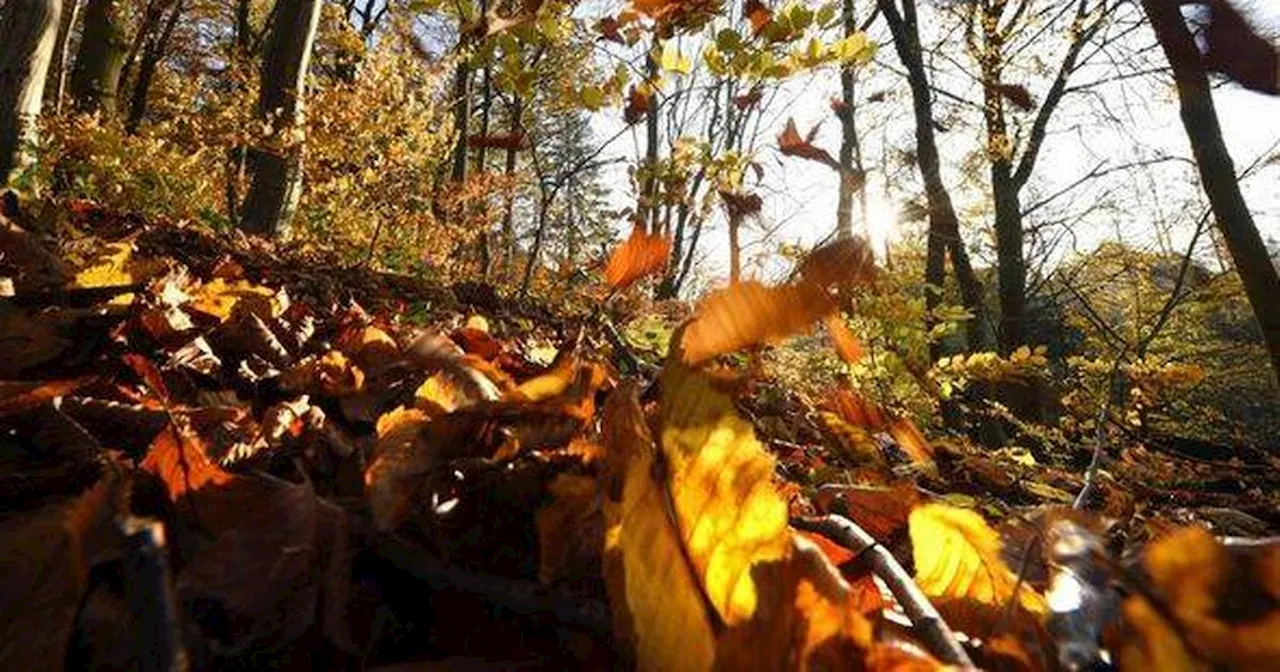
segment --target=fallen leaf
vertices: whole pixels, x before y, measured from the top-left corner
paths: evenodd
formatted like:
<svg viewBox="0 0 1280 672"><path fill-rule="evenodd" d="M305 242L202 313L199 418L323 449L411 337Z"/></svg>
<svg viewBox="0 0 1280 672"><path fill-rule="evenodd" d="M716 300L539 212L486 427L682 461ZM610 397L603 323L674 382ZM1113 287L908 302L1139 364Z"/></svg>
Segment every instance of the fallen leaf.
<svg viewBox="0 0 1280 672"><path fill-rule="evenodd" d="M624 289L640 279L660 271L666 267L672 245L668 238L655 234L648 233L642 225L636 224L629 238L612 252L605 267L604 273L606 282L612 287L619 290Z"/></svg>
<svg viewBox="0 0 1280 672"><path fill-rule="evenodd" d="M685 363L695 364L750 346L777 342L809 327L818 319L834 311L836 306L826 289L809 284L769 287L750 279L713 292L699 303L693 320L685 329L681 343Z"/></svg>
<svg viewBox="0 0 1280 672"><path fill-rule="evenodd" d="M909 528L916 571L915 579L922 591L929 596L951 626L975 636L988 637L998 623L1007 604L1012 600L1017 604L1013 626L1037 630L1046 609L1044 598L1027 584L1017 585L1017 576L1003 563L999 535L975 512L940 504L925 504L914 509L909 516Z"/></svg>
<svg viewBox="0 0 1280 672"><path fill-rule="evenodd" d="M109 558L122 545L115 517L124 513L127 489L119 479L108 477L76 497L29 512L7 512L0 517L0 562L5 578L0 594L0 666L10 670L64 670L67 650L83 597L90 585L90 569L95 563Z"/></svg>
<svg viewBox="0 0 1280 672"><path fill-rule="evenodd" d="M596 478L592 477L560 473L546 488L552 500L538 511L535 520L538 535L539 559L538 577L542 583L549 584L566 575L571 556L593 552L598 555L602 542L600 537L601 529L597 520L594 526L590 520L594 515L599 515Z"/></svg>
<svg viewBox="0 0 1280 672"><path fill-rule="evenodd" d="M237 308L251 312L266 321L284 311L274 290L242 280L229 280L218 277L200 287L195 293L189 308L197 312L214 317L223 322L229 321Z"/></svg>
<svg viewBox="0 0 1280 672"><path fill-rule="evenodd" d="M1190 527L1176 530L1151 543L1144 553L1142 564L1156 593L1167 602L1167 613L1176 620L1176 628L1140 594L1128 598L1123 605L1124 619L1135 635L1123 639L1118 657L1125 669L1266 669L1280 658L1280 568L1280 545L1274 542L1241 549L1227 549L1202 528Z"/></svg>
<svg viewBox="0 0 1280 672"><path fill-rule="evenodd" d="M624 382L609 398L604 412L605 462L601 477L606 525L605 573L618 631L635 649L638 669L771 669L783 666L805 668L821 662L839 670L856 664L857 652L870 644L869 623L853 608L851 591L818 548L793 534L787 524L787 503L772 484L773 460L756 440L750 425L737 416L731 400L707 377L671 359L662 375L661 442L655 445L637 401L636 385Z"/></svg>
<svg viewBox="0 0 1280 672"><path fill-rule="evenodd" d="M17 381L0 381L0 418L25 412L41 406L87 385L95 380L91 375L78 378L63 380L23 382Z"/></svg>

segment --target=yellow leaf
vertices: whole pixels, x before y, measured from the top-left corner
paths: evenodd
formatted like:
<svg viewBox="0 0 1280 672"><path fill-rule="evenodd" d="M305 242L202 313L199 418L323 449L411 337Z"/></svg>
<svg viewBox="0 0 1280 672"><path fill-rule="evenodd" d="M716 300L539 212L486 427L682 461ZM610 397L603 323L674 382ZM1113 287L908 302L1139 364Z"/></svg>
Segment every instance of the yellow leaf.
<svg viewBox="0 0 1280 672"><path fill-rule="evenodd" d="M76 274L70 284L72 288L84 289L132 284L135 280L129 269L132 258L132 245L127 242L110 243L92 262Z"/></svg>
<svg viewBox="0 0 1280 672"><path fill-rule="evenodd" d="M376 425L377 442L374 453L375 459L366 472L365 479L372 515L379 529L391 529L408 507L410 493L403 485L406 475L419 473L423 470L414 458L414 444L420 432L429 422L427 414L415 408L409 409L399 407L378 418Z"/></svg>
<svg viewBox="0 0 1280 672"><path fill-rule="evenodd" d="M415 392L415 407L432 415L437 415L451 412L459 406L460 401L465 401L456 388L443 373L436 373L425 380Z"/></svg>
<svg viewBox="0 0 1280 672"><path fill-rule="evenodd" d="M204 285L197 291L191 305L193 310L216 317L224 322L229 320L237 306L241 306L260 318L266 320L277 315L281 309L275 293L270 289L241 280L229 281L219 277Z"/></svg>
<svg viewBox="0 0 1280 672"><path fill-rule="evenodd" d="M852 591L815 545L796 536L787 523L787 502L773 484L774 460L762 447L749 424L738 416L731 398L716 388L712 379L670 359L661 376L660 449L650 436L634 382L623 383L606 403L604 429L606 449L601 477L605 519L605 573L618 631L635 649L639 669L750 669L807 668L821 664L835 670L855 665L870 642L870 625L854 607Z"/></svg>
<svg viewBox="0 0 1280 672"><path fill-rule="evenodd" d="M953 627L979 637L986 637L997 624L1008 602L1015 599L1021 612L1013 620L1019 623L1038 623L1046 608L1043 597L1024 582L1013 595L1018 578L1007 566L1000 555L1001 545L998 534L975 512L940 504L930 504L914 509L909 518L909 530L912 543L917 583L924 593L933 599L939 610Z"/></svg>
<svg viewBox="0 0 1280 672"><path fill-rule="evenodd" d="M677 46L671 42L667 42L664 46L661 58L661 65L664 70L679 73L685 75L690 74L692 67L691 60L680 52Z"/></svg>

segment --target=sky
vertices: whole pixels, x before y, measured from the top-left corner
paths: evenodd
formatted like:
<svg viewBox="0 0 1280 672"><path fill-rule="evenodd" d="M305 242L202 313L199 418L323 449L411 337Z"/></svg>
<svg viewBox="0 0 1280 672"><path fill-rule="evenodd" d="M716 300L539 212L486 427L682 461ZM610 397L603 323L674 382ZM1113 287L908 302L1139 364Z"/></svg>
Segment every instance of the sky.
<svg viewBox="0 0 1280 672"><path fill-rule="evenodd" d="M1024 208L1098 170L1107 173L1049 202L1028 218L1028 225L1044 227L1045 240L1054 240L1046 264L1076 254L1086 254L1104 240L1120 238L1135 244L1172 250L1183 250L1205 205L1169 76L1163 72L1096 85L1067 95L1054 117L1032 180L1023 195ZM803 133L815 123L823 122L815 144L838 153L840 128L827 103L839 94L838 73L829 69L788 81L765 111L755 159L765 168L763 220L745 235L747 253L765 260L764 266L747 266L747 272L775 278L786 266L771 255L781 242L812 246L833 231L838 194L836 174L820 164L780 156L774 138L791 116ZM867 105L863 133L868 168L869 234L876 249L924 227L896 222L899 201L918 195L918 170L897 160L901 150L915 148L909 94L882 21L868 32L881 46L875 61L862 70L858 104ZM992 263L991 246L982 241L991 219L982 212L985 163L958 165L956 159L979 149L984 137L975 111L941 94L935 103L935 118L949 129L938 136L947 181L966 229L974 232L971 244L978 264ZM1224 133L1238 172L1280 149L1280 97L1263 96L1223 82L1213 94ZM1116 41L1116 48L1095 54L1072 81L1073 85L1107 80L1129 70L1162 69L1166 66L1149 30L1144 25ZM1280 239L1280 160L1254 170L1241 184L1263 238ZM933 61L940 70L933 84L964 100L980 100L980 91L958 66L970 63L966 53L942 54ZM1025 73L1011 67L1038 102L1048 88L1062 41L1043 37L1046 51L1029 60ZM727 236L721 223L710 232L703 265L714 285L727 269ZM643 151L642 124L618 139L608 153L632 159ZM623 166L604 173L619 207L633 202ZM619 114L606 112L595 119L597 137L612 137L623 125ZM955 19L937 20L935 12L921 10L925 44ZM1261 10L1270 27L1280 28L1280 2ZM1014 113L1015 123L1029 127L1031 115ZM1143 169L1120 168L1135 161L1151 164ZM882 92L884 100L870 104L864 97ZM681 44L688 55L697 53L697 45ZM1201 250L1202 256L1213 252L1207 238Z"/></svg>

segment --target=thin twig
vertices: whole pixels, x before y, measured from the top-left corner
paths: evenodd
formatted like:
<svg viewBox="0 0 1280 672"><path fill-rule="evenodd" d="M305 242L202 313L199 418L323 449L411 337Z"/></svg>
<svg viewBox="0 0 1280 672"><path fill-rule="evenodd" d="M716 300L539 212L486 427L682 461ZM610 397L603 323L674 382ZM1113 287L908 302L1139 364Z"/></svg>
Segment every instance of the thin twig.
<svg viewBox="0 0 1280 672"><path fill-rule="evenodd" d="M865 558L874 573L884 581L916 628L923 642L938 659L946 664L973 668L973 663L951 629L906 571L888 551L863 529L848 519L834 513L821 517L792 518L791 524L798 529L820 533Z"/></svg>

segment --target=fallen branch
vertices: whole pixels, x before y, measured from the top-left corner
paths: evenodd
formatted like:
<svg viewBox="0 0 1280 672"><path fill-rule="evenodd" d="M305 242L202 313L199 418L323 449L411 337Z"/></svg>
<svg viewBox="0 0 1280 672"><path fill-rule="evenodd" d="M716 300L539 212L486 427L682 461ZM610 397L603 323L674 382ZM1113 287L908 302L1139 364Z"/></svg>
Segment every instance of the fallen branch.
<svg viewBox="0 0 1280 672"><path fill-rule="evenodd" d="M899 603L932 654L945 664L973 668L973 663L951 629L906 571L886 548L881 545L869 534L855 523L839 515L830 514L825 516L793 518L791 524L798 529L821 534L842 545L866 559L875 575L882 579Z"/></svg>

